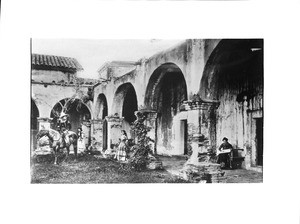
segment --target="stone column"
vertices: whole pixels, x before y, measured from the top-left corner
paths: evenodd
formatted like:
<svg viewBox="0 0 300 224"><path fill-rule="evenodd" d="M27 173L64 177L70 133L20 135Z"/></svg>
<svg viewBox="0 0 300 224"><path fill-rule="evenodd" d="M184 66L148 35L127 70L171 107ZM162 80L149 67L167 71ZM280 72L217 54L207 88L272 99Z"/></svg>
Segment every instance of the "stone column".
<svg viewBox="0 0 300 224"><path fill-rule="evenodd" d="M251 167L251 149L249 149L247 142L247 134L249 133L248 129L247 120L248 115L247 114L248 104L247 100L247 96L244 96L243 101L243 120L243 141L244 155L243 155L245 158L245 168L248 169Z"/></svg>
<svg viewBox="0 0 300 224"><path fill-rule="evenodd" d="M82 130L85 137L85 144L87 148L90 145L91 141L91 123L88 121L83 121L82 124Z"/></svg>
<svg viewBox="0 0 300 224"><path fill-rule="evenodd" d="M156 149L157 135L157 112L153 110L140 110L135 113L142 113L145 117L146 115L145 125L149 127L150 127L150 132L149 130L148 135L154 142L151 142L151 147L155 155L157 153Z"/></svg>
<svg viewBox="0 0 300 224"><path fill-rule="evenodd" d="M213 149L216 149L216 110L219 104L215 101L203 101L203 100L199 103L200 113L200 133L205 136L208 140L207 144Z"/></svg>
<svg viewBox="0 0 300 224"><path fill-rule="evenodd" d="M204 100L199 97L199 95L195 94L190 101L184 101L181 106L181 110L186 110L188 113L188 143L190 144L192 151L207 152L207 144L211 147L216 144L215 135L216 137L215 116L215 111L218 106L219 105L217 101L209 100Z"/></svg>
<svg viewBox="0 0 300 224"><path fill-rule="evenodd" d="M108 116L105 118L107 121L107 138L108 140L107 145L108 149L111 148L113 148L115 144L119 143L119 139L121 135L122 123L122 122L124 118L121 118L117 116Z"/></svg>
<svg viewBox="0 0 300 224"><path fill-rule="evenodd" d="M180 111L187 111L187 120L188 142L188 148L193 152L195 152L199 150L198 144L197 137L200 133L200 129L199 122L200 112L199 108L195 107L195 106L192 101L184 101L180 107Z"/></svg>
<svg viewBox="0 0 300 224"><path fill-rule="evenodd" d="M91 138L95 138L95 140L100 148L99 149L101 152L103 149L103 121L105 120L99 119L92 119L91 122Z"/></svg>
<svg viewBox="0 0 300 224"><path fill-rule="evenodd" d="M52 119L53 118L43 117L39 117L37 118L38 124L38 130L45 129L49 130L50 128L51 123Z"/></svg>

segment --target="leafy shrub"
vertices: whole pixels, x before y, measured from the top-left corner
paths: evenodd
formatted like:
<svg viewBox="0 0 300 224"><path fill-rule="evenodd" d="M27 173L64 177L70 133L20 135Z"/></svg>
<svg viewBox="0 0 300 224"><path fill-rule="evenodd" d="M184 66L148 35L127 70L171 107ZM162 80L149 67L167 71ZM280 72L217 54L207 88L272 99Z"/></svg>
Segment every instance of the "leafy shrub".
<svg viewBox="0 0 300 224"><path fill-rule="evenodd" d="M140 112L136 112L135 114L137 119L135 120L131 126L131 130L134 132L136 141L136 145L132 147L134 151L130 159L129 160L129 164L133 167L138 170L145 169L146 166L148 162L148 156L151 152L151 147L150 142L154 142L153 141L148 135L148 131L149 132L151 128L145 125L146 116L145 114Z"/></svg>

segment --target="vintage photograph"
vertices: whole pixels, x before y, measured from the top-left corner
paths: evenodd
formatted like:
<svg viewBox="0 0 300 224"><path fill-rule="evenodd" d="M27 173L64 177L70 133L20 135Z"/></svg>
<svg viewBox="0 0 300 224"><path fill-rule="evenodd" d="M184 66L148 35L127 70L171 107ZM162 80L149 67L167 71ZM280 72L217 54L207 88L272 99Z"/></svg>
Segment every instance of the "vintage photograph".
<svg viewBox="0 0 300 224"><path fill-rule="evenodd" d="M240 183L263 183L264 89L264 39L197 39L175 40L160 39L138 40L122 39L118 40L74 39L31 39L31 127L30 134L31 138L30 153L31 184L69 183Z"/></svg>

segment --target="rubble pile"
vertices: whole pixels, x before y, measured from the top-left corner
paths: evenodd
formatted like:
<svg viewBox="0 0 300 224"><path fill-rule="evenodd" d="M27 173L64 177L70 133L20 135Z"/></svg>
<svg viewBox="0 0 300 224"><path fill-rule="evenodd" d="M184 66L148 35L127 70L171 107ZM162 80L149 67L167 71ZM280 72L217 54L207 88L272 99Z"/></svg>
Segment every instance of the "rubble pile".
<svg viewBox="0 0 300 224"><path fill-rule="evenodd" d="M149 154L148 157L148 159L147 168L153 170L162 170L163 168L163 166L162 161L161 161L157 158Z"/></svg>
<svg viewBox="0 0 300 224"><path fill-rule="evenodd" d="M183 168L180 172L183 178L183 179L196 183L224 183L226 182L226 178L225 173L221 168L220 164L213 163L207 162L200 162L197 164L186 163Z"/></svg>

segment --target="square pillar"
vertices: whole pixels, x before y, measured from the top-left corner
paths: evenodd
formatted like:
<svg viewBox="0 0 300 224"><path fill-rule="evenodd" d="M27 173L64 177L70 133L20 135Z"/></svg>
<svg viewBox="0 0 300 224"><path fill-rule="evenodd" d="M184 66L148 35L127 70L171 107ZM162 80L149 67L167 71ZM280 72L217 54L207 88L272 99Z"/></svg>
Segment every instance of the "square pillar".
<svg viewBox="0 0 300 224"><path fill-rule="evenodd" d="M95 119L91 120L91 138L95 138L95 141L100 148L99 149L101 152L103 149L103 124L104 120L100 119Z"/></svg>
<svg viewBox="0 0 300 224"><path fill-rule="evenodd" d="M108 140L107 145L108 149L112 149L118 142L119 144L120 135L121 137L122 123L124 118L121 118L117 116L108 116L105 118L107 122L107 138Z"/></svg>
<svg viewBox="0 0 300 224"><path fill-rule="evenodd" d="M190 153L194 153L199 151L198 141L198 137L200 134L200 120L199 122L200 116L200 111L198 107L191 101L183 101L182 105L180 107L180 111L186 111L187 113L187 130L188 134L187 141L189 152Z"/></svg>
<svg viewBox="0 0 300 224"><path fill-rule="evenodd" d="M82 131L85 137L85 139L84 139L86 147L88 147L90 145L91 141L90 142L91 138L91 123L88 121L83 121L82 124Z"/></svg>
<svg viewBox="0 0 300 224"><path fill-rule="evenodd" d="M215 150L217 146L216 133L216 110L218 106L218 104L217 103L205 102L201 102L200 105L200 130L201 134L205 136L208 140L209 147Z"/></svg>
<svg viewBox="0 0 300 224"><path fill-rule="evenodd" d="M215 111L219 104L218 101L208 100L204 100L199 97L199 95L195 94L191 101L184 101L181 107L181 111L187 111L188 115L187 114L188 120L188 142L193 152L195 151L203 153L207 152L208 147L216 148L216 122Z"/></svg>
<svg viewBox="0 0 300 224"><path fill-rule="evenodd" d="M52 118L44 117L39 117L37 118L38 124L38 130L40 130L44 129L49 130L51 125Z"/></svg>

